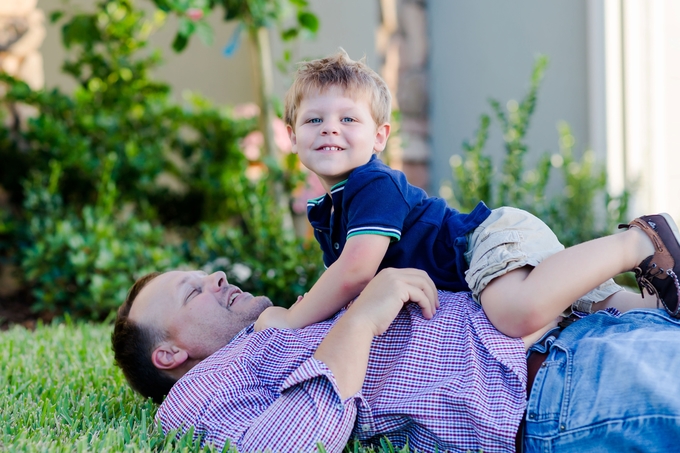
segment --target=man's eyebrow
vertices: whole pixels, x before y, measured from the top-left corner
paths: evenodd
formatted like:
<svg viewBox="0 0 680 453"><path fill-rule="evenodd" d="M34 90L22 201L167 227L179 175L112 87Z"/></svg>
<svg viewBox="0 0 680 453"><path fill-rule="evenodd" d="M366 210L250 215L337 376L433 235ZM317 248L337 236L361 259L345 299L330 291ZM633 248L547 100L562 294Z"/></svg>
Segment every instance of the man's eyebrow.
<svg viewBox="0 0 680 453"><path fill-rule="evenodd" d="M190 276L186 276L180 280L177 284L176 287L176 291L179 293L184 285L188 282ZM181 296L182 298L182 305L186 304L188 299L187 297Z"/></svg>

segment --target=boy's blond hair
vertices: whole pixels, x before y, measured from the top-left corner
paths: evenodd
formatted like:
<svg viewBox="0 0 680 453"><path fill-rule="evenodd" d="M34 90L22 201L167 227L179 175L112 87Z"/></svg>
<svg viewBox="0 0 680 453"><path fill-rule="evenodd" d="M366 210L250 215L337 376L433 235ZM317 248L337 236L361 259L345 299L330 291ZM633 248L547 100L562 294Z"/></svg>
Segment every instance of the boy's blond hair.
<svg viewBox="0 0 680 453"><path fill-rule="evenodd" d="M373 119L378 126L389 122L391 113L391 94L383 79L365 63L365 57L358 61L351 60L342 47L337 53L324 58L300 63L293 83L285 97L284 122L294 128L297 117L297 110L302 100L308 95L322 93L331 87L339 87L350 97L367 96Z"/></svg>

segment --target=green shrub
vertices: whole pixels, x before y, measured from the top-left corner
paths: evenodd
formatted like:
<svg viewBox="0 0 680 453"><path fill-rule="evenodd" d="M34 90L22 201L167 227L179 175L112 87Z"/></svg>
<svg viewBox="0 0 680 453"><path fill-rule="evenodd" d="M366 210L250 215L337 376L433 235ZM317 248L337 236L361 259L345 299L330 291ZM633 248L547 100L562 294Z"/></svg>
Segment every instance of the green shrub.
<svg viewBox="0 0 680 453"><path fill-rule="evenodd" d="M232 179L232 184L239 194L237 198L243 217L243 223L240 229L216 225L203 225L201 236L193 248L190 260L197 263L204 263L203 268L208 272L224 269L229 280L239 285L243 290L256 294L265 294L277 305L288 307L294 303L298 295L304 294L318 278L323 270L322 255L318 244L314 241L300 239L284 227L284 220L275 198L269 194L271 186L262 179L254 183L243 177Z"/></svg>
<svg viewBox="0 0 680 453"><path fill-rule="evenodd" d="M254 129L255 119L239 120L232 118L227 109L218 110L195 96L186 110L172 103L169 85L150 79L150 73L161 61L156 52L140 57L139 53L147 46L148 35L160 21L145 21L143 12L136 10L130 0L101 1L93 14L76 14L63 25L63 41L73 57L64 64L64 70L78 81L78 85L72 97L55 90L34 92L25 84L5 76L0 79L10 85L5 100L9 105L18 102L34 106L40 113L29 121L26 130L17 131L16 147L1 147L1 157L16 165L11 181L0 183L17 192L17 182L27 177L29 170L47 172L46 164L53 159L59 161L64 171L59 190L65 203L80 206L93 202L99 167L111 152L118 156L111 174L122 202L134 202L145 216L151 219L158 218L166 224L196 225L206 218L217 220L239 215L235 209L223 209L215 215L214 200L232 199L234 193L221 183L224 173L243 173L247 163L238 145L238 141ZM174 176L175 188L158 184L159 177Z"/></svg>
<svg viewBox="0 0 680 453"><path fill-rule="evenodd" d="M19 264L22 281L34 295L33 307L39 311L64 312L100 319L121 303L134 278L146 272L180 265L202 267L209 261L223 256L231 263L246 263L253 270L245 288L269 295L287 305L315 281L320 260L309 243L296 239L271 200L275 197L263 181L252 183L243 177L249 164L240 147L241 140L255 130L257 118L235 118L231 108L215 107L199 95L190 95L184 108L173 103L168 85L151 79L151 70L161 62L156 52L145 52L148 36L161 22L162 12L149 22L131 0L101 0L93 13L53 14L51 19L63 22L63 40L70 53L63 69L79 83L72 96L53 89L34 91L21 81L0 75L7 92L2 102L9 113L17 103L33 106L37 113L24 126L0 124L0 188L9 194L9 205L0 215L0 263ZM301 178L295 155L282 163L256 162L283 190L290 193ZM172 236L174 246L165 243Z"/></svg>
<svg viewBox="0 0 680 453"><path fill-rule="evenodd" d="M95 205L86 205L80 209L64 204L56 189L63 170L55 159L50 164L52 171L48 181L39 172L27 181L24 206L25 226L22 236L25 245L20 250L20 262L26 282L33 290L34 300L33 308L38 311L69 312L73 315L101 319L119 306L135 279L146 273L156 270L165 270L178 264L178 252L166 244L163 229L140 220L133 213L121 214L116 206L117 192L110 176L116 154L112 154L103 170Z"/></svg>

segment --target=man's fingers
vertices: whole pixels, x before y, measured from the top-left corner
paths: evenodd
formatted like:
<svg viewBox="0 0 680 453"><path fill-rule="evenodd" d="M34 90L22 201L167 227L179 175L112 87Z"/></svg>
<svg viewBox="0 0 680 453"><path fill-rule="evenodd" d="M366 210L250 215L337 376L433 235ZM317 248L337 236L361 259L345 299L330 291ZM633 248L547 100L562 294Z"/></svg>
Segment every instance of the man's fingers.
<svg viewBox="0 0 680 453"><path fill-rule="evenodd" d="M419 304L423 310L423 314L427 319L431 318L439 307L438 292L434 283L427 273L421 270L415 269L410 269L406 271L405 282L417 288L419 290L413 292L411 301Z"/></svg>
<svg viewBox="0 0 680 453"><path fill-rule="evenodd" d="M420 306L423 316L427 319L431 319L434 315L436 311L435 301L425 293L422 289L414 287L410 292L410 302L418 304Z"/></svg>

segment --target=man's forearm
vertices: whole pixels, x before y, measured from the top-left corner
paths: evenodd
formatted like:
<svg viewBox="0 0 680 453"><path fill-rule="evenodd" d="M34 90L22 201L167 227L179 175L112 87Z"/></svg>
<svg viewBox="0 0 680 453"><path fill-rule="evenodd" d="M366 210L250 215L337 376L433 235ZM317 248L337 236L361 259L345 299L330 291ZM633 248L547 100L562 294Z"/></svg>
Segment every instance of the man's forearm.
<svg viewBox="0 0 680 453"><path fill-rule="evenodd" d="M339 392L343 399L350 397L361 389L368 365L369 355L373 337L386 331L405 303L410 302L417 303L421 308L425 317L429 319L434 315L438 302L436 289L432 281L425 272L414 269L385 269L374 278L330 331L317 349L314 357L325 363L334 375Z"/></svg>
<svg viewBox="0 0 680 453"><path fill-rule="evenodd" d="M324 362L334 375L340 395L343 400L357 393L362 387L366 372L371 344L373 337L373 331L370 325L354 313L350 311L340 319L319 346L314 356L318 360Z"/></svg>

